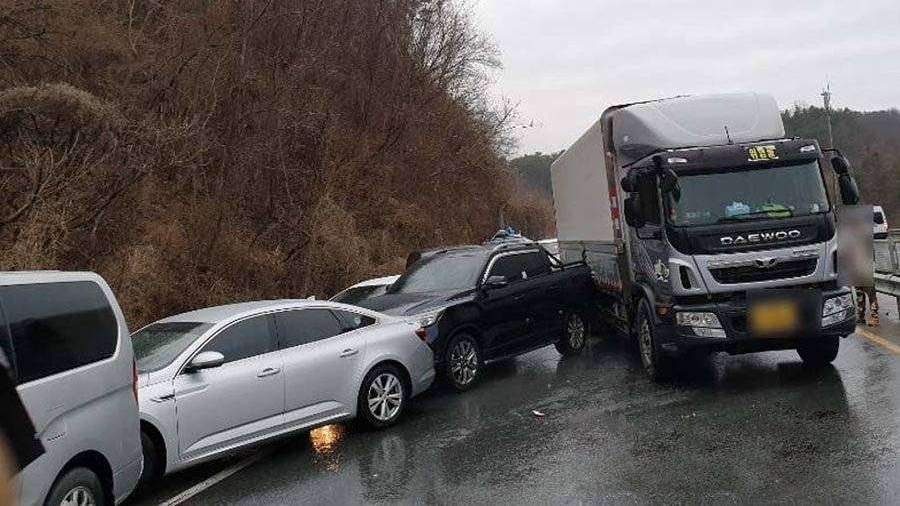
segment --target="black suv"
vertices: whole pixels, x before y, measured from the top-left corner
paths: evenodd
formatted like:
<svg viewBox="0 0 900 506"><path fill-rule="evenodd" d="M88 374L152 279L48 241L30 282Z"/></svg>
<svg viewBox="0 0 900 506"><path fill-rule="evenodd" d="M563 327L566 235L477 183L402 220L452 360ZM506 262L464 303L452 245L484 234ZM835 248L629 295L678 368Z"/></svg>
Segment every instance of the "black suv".
<svg viewBox="0 0 900 506"><path fill-rule="evenodd" d="M484 364L500 360L552 344L564 355L577 354L584 348L588 330L586 311L594 292L592 278L588 266L582 262L562 265L536 243L504 243L433 250L410 265L406 272L382 295L365 300L359 305L389 314L416 317L421 327L417 333L434 351L436 366L457 390L467 390L474 386Z"/></svg>

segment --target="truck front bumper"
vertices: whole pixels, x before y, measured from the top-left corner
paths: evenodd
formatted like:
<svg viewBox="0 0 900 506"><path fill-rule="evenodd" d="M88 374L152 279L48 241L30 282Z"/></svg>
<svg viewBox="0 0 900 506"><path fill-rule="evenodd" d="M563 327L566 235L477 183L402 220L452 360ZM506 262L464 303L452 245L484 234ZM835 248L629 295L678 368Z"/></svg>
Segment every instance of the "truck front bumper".
<svg viewBox="0 0 900 506"><path fill-rule="evenodd" d="M719 320L725 333L725 337L703 337L696 335L691 328L678 326L673 322L659 326L657 334L662 350L671 354L680 354L693 351L723 351L732 354L748 353L771 350L796 349L800 343L836 337L845 337L855 332L856 320L855 307L843 320L827 326L821 326L821 317L817 318L814 324L799 329L793 333L775 338L762 338L751 335L747 327L748 304L745 298L739 298L732 301L685 305L675 305L673 309L675 313L682 311L715 313ZM821 292L818 314L821 315L821 305L826 299L851 293L849 289L845 287L835 290Z"/></svg>

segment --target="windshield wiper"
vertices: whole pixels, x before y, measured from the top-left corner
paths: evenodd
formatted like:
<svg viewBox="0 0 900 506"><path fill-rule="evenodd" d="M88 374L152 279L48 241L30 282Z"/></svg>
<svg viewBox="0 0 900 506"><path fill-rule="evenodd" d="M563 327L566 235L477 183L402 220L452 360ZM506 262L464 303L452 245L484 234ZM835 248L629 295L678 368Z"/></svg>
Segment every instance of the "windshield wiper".
<svg viewBox="0 0 900 506"><path fill-rule="evenodd" d="M792 217L794 214L792 210L785 208L786 209L768 210L762 210L744 213L738 215L722 217L717 220L717 223L721 223L739 221L753 221L753 218L759 219L772 218L781 218ZM775 216L770 216L774 214Z"/></svg>

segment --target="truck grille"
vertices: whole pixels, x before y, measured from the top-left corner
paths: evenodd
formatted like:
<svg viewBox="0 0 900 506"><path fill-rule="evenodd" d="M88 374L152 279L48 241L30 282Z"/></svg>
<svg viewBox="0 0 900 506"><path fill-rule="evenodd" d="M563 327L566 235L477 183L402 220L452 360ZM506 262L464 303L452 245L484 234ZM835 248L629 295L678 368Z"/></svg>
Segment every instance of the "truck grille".
<svg viewBox="0 0 900 506"><path fill-rule="evenodd" d="M812 274L817 266L817 258L800 260L784 261L772 267L761 269L754 266L744 266L710 269L712 276L720 284L735 284L801 277Z"/></svg>

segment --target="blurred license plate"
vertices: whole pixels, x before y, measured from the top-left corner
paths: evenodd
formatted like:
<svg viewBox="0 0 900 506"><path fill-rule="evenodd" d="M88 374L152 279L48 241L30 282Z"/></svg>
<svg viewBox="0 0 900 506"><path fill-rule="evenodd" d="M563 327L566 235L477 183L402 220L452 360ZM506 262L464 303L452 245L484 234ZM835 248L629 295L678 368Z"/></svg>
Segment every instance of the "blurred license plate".
<svg viewBox="0 0 900 506"><path fill-rule="evenodd" d="M770 301L758 304L750 308L749 317L749 324L751 332L757 335L764 336L768 336L788 333L794 331L798 326L799 315L797 306L794 303L782 301Z"/></svg>

